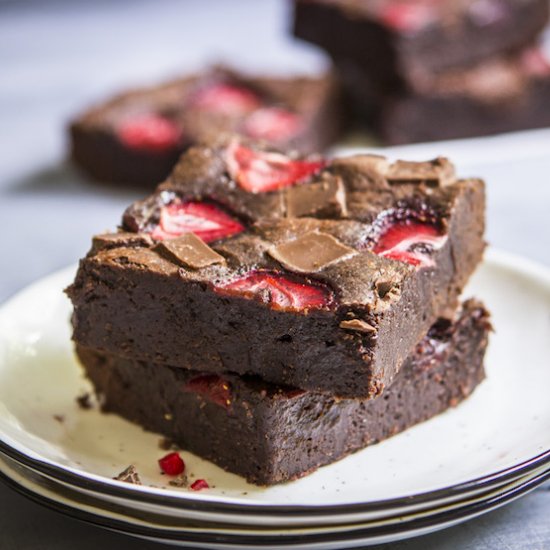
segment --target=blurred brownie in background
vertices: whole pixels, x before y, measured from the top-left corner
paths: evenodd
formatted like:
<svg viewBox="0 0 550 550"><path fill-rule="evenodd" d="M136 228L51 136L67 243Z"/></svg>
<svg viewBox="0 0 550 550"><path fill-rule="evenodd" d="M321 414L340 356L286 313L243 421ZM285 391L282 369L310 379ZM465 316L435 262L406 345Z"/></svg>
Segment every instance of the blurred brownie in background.
<svg viewBox="0 0 550 550"><path fill-rule="evenodd" d="M124 92L78 116L70 125L71 159L95 179L153 188L168 175L181 153L192 144L210 139L224 132L236 132L248 137L265 141L279 147L295 149L302 153L322 151L332 144L339 136L343 120L339 88L332 75L326 74L319 77L249 77L224 67L216 67L199 74L185 77L156 86Z"/></svg>
<svg viewBox="0 0 550 550"><path fill-rule="evenodd" d="M363 117L370 117L371 123L385 143L397 144L488 135L512 131L550 126L550 63L539 48L530 48L512 57L492 59L469 68L454 69L416 81L409 91L375 97L375 112L363 111ZM361 82L361 67L348 65L343 68L342 77L345 82ZM363 86L359 85L348 90L358 111L362 110ZM364 86L369 87L368 78L363 76Z"/></svg>
<svg viewBox="0 0 550 550"><path fill-rule="evenodd" d="M520 129L545 126L550 123L547 66L544 56L534 45L549 20L549 3L545 0L295 0L294 32L296 36L322 46L332 58L354 113L354 118L375 127L386 143L402 143L481 135Z"/></svg>

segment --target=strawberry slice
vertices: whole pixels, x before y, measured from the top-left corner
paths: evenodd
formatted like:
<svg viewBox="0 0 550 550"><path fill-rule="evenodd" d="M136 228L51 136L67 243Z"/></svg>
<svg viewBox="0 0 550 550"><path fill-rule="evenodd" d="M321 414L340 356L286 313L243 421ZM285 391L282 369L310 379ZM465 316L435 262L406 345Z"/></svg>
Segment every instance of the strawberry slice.
<svg viewBox="0 0 550 550"><path fill-rule="evenodd" d="M252 91L244 87L226 83L215 83L198 91L193 99L193 106L198 109L226 115L231 115L236 116L248 113L260 107L261 103L260 98Z"/></svg>
<svg viewBox="0 0 550 550"><path fill-rule="evenodd" d="M431 23L436 20L437 16L434 9L434 0L415 0L406 2L402 1L397 2L393 1L387 2L380 13L380 18L385 25L397 31L410 33L418 31L427 26Z"/></svg>
<svg viewBox="0 0 550 550"><path fill-rule="evenodd" d="M172 150L180 144L183 136L181 130L171 121L163 117L153 114L148 114L124 121L117 127L117 135L119 140L126 146L131 149L155 153L159 153Z"/></svg>
<svg viewBox="0 0 550 550"><path fill-rule="evenodd" d="M182 202L177 200L161 209L159 224L152 230L151 235L154 239L161 240L174 238L186 233L192 232L207 243L237 234L245 229L241 223L213 204L201 202Z"/></svg>
<svg viewBox="0 0 550 550"><path fill-rule="evenodd" d="M333 292L326 286L319 283L299 282L288 279L283 274L270 271L252 271L242 277L215 288L218 293L223 294L235 295L254 299L268 304L275 309L299 310L324 308L330 306L334 299Z"/></svg>
<svg viewBox="0 0 550 550"><path fill-rule="evenodd" d="M218 375L214 374L203 374L195 377L189 380L184 386L184 391L198 394L215 404L228 409L231 403L231 392L229 383Z"/></svg>
<svg viewBox="0 0 550 550"><path fill-rule="evenodd" d="M262 139L273 142L282 142L290 139L299 133L303 128L303 122L300 116L295 113L279 107L264 107L253 112L246 120L244 124L244 130L247 135L255 139Z"/></svg>
<svg viewBox="0 0 550 550"><path fill-rule="evenodd" d="M373 250L376 254L396 260L408 263L414 266L429 267L435 265L431 256L434 251L439 249L445 244L447 236L441 234L437 227L431 224L417 222L410 219L393 223L382 232Z"/></svg>
<svg viewBox="0 0 550 550"><path fill-rule="evenodd" d="M190 487L191 490L195 491L199 491L205 489L209 489L210 487L207 481L203 479L198 479L192 483Z"/></svg>
<svg viewBox="0 0 550 550"><path fill-rule="evenodd" d="M157 461L160 467L162 472L168 475L174 476L179 475L183 473L185 469L185 464L180 455L176 452L171 452Z"/></svg>
<svg viewBox="0 0 550 550"><path fill-rule="evenodd" d="M233 141L226 150L226 160L231 177L245 190L252 193L268 192L291 186L317 173L325 167L327 163L324 159L310 161L306 160L294 160L283 154L274 152L256 151L242 145L237 141Z"/></svg>

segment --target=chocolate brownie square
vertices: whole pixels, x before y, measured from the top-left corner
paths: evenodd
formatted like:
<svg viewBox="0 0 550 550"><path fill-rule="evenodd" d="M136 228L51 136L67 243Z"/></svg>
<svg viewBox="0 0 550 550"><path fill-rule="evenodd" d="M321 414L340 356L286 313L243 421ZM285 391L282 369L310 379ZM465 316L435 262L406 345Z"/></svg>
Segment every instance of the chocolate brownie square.
<svg viewBox="0 0 550 550"><path fill-rule="evenodd" d="M290 156L235 137L222 144L190 148L170 178L152 197L128 208L119 234L98 236L89 254L82 261L75 281L68 291L74 305L74 339L80 345L131 359L220 374L228 372L256 375L269 382L345 397L374 397L387 388L413 348L437 318L455 310L460 291L481 258L484 247L484 184L478 179L458 180L451 163L443 157L427 162L390 161L374 154L332 159Z"/></svg>
<svg viewBox="0 0 550 550"><path fill-rule="evenodd" d="M72 160L96 180L146 186L152 189L167 176L182 152L192 144L215 137L221 132L237 132L255 139L262 139L278 146L294 148L304 152L323 150L334 142L339 134L343 121L340 110L339 87L330 73L319 77L250 77L222 67L217 67L203 73L184 77L152 87L130 90L90 109L77 117L70 125L71 153Z"/></svg>
<svg viewBox="0 0 550 550"><path fill-rule="evenodd" d="M480 303L468 300L454 320L438 320L410 354L392 385L378 398L371 400L347 399L269 384L255 377L225 373L220 375L170 367L77 346L78 356L99 397L104 411L117 413L149 430L163 434L182 448L214 462L223 468L259 485L270 485L298 478L358 450L392 436L457 404L470 395L484 377L483 360L490 328L487 314Z"/></svg>

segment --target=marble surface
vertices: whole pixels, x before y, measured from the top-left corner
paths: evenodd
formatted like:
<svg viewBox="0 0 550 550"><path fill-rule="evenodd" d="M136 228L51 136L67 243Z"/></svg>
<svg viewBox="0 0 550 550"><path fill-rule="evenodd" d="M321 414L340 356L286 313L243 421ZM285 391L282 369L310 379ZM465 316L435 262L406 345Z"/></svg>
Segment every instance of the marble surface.
<svg viewBox="0 0 550 550"><path fill-rule="evenodd" d="M281 0L210 0L89 2L60 0L13 2L0 0L0 216L4 229L0 275L0 301L36 279L77 260L88 247L91 234L117 225L122 209L141 193L126 189L115 189L90 183L66 164L64 126L77 109L121 87L157 80L219 60L236 63L245 69L283 73L319 71L327 61L313 48L286 37L288 2ZM411 157L442 153L454 157L462 174L483 176L488 182L488 240L494 245L550 266L550 130L464 143L439 144L396 151ZM442 532L386 547L399 549L442 548L509 548L543 549L550 547L550 485L546 485L519 501L463 525ZM42 508L0 485L0 546L3 550L97 548L157 549L160 545L131 539L76 522Z"/></svg>

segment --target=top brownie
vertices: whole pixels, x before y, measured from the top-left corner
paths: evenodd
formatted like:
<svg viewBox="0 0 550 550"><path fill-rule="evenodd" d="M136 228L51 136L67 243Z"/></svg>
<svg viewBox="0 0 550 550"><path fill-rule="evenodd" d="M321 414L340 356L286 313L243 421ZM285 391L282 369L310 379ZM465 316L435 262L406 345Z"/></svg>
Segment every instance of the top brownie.
<svg viewBox="0 0 550 550"><path fill-rule="evenodd" d="M547 0L306 0L294 0L295 8L294 32L296 36L319 45L340 63L347 59L359 64L362 70L384 89L400 88L416 80L451 68L466 67L491 57L517 51L533 43L548 21L549 7Z"/></svg>
<svg viewBox="0 0 550 550"><path fill-rule="evenodd" d="M296 149L305 153L324 149L336 139L341 123L337 86L332 76L275 78L249 77L226 68L218 67L210 70L153 87L132 90L121 94L87 111L73 121L70 128L73 160L95 178L108 181L146 185L152 189L167 176L181 153L192 144L216 137L221 132L236 132L254 139L263 139L279 147Z"/></svg>
<svg viewBox="0 0 550 550"><path fill-rule="evenodd" d="M82 345L128 357L197 370L257 375L267 381L349 397L369 397L379 394L391 381L412 349L438 317L453 314L461 289L480 259L484 248L484 185L479 179L457 180L451 163L442 157L428 162L393 162L377 155L359 155L330 160L291 156L236 138L216 144L193 147L183 157L169 179L150 198L132 205L126 212L120 232L97 237L68 292L74 304L74 339Z"/></svg>

